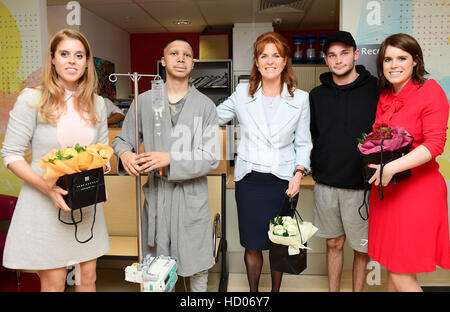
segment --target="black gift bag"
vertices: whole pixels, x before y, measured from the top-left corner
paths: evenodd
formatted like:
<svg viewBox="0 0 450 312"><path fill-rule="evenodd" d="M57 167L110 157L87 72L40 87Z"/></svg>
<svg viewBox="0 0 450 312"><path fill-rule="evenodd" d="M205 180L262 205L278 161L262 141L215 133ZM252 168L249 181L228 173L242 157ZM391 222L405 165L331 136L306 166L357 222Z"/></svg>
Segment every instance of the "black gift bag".
<svg viewBox="0 0 450 312"><path fill-rule="evenodd" d="M269 255L270 263L271 270L281 272L298 275L307 268L307 249L300 249L300 253L296 255L289 255L288 250L289 246L278 244L271 242L270 247ZM301 237L300 225L303 221L300 215L296 209L296 205L297 201L290 198L286 195L284 198L283 203L280 210L277 215L278 217L284 205L286 198L289 198L291 204L290 208L294 216L297 221L298 229Z"/></svg>
<svg viewBox="0 0 450 312"><path fill-rule="evenodd" d="M365 181L367 183L376 171L376 169L368 167L369 164L379 164L383 167L388 163L401 157L409 153L411 149L414 139L411 142L411 143L401 148L394 151L383 151L383 139L381 145L381 152L374 153L366 155L363 155L363 161ZM393 176L390 182L394 184L399 182L411 176L411 170L409 169L398 173Z"/></svg>
<svg viewBox="0 0 450 312"><path fill-rule="evenodd" d="M369 217L369 213L368 209L369 203L367 199L367 193L370 188L370 184L367 183L375 173L376 169L368 167L369 164L380 164L380 177L382 177L383 171L384 166L388 163L401 157L409 153L412 147L414 139L411 135L412 140L409 144L399 149L392 151L383 151L383 143L384 139L382 139L380 144L381 150L380 152L364 155L363 156L364 179L365 181L364 188L364 197L362 205L358 208L358 212L361 218L365 221L367 221ZM392 177L389 183L395 184L400 182L410 177L411 175L411 170L409 169L404 171L397 173ZM378 195L380 200L384 200L384 195L383 186L380 178L380 183L378 187ZM366 216L364 217L360 210L364 207L366 211Z"/></svg>
<svg viewBox="0 0 450 312"><path fill-rule="evenodd" d="M71 209L78 209L98 203L106 200L104 177L103 168L102 167L76 173L64 175L57 180L56 185L60 186L63 189L68 191L68 194L64 196L64 200Z"/></svg>
<svg viewBox="0 0 450 312"><path fill-rule="evenodd" d="M278 244L271 242L270 250L269 254L270 260L270 266L272 271L275 271L298 275L307 268L307 249L301 249L299 254L295 255L288 255L288 246Z"/></svg>
<svg viewBox="0 0 450 312"><path fill-rule="evenodd" d="M56 185L61 187L63 189L68 191L67 195L63 196L64 200L71 209L70 214L72 222L66 222L61 219L61 208L58 212L58 217L59 221L67 225L75 225L75 238L78 243L86 243L93 238L93 230L95 222L96 208L97 203L106 201L106 193L105 188L103 167L93 169L72 174L64 175L57 180ZM80 241L77 234L78 230L78 224L82 222L83 217L82 208L93 205L94 205L94 211L90 237L84 241ZM76 221L74 215L74 210L80 210L80 220Z"/></svg>

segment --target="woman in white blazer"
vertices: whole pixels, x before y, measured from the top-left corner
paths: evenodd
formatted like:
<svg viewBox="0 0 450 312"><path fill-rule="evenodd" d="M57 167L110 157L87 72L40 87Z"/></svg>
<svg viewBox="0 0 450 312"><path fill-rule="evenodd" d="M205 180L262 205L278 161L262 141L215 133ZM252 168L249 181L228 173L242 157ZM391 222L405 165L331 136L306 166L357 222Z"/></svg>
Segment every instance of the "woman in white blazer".
<svg viewBox="0 0 450 312"><path fill-rule="evenodd" d="M310 169L310 152L312 148L310 130L310 116L308 94L296 88L297 82L288 59L290 52L289 46L285 38L273 31L259 36L254 44L254 62L249 83L238 85L235 92L217 108L219 122L222 126L237 116L241 138L235 163L236 200L237 204L240 239L241 244L245 249L244 259L246 266L250 291L258 291L259 280L263 263L262 250L267 250L271 247L268 235L269 220L274 218L282 207L283 214L289 214L289 201L284 200L285 194L297 201L302 178L306 171ZM279 291L283 272L272 271L272 291Z"/></svg>

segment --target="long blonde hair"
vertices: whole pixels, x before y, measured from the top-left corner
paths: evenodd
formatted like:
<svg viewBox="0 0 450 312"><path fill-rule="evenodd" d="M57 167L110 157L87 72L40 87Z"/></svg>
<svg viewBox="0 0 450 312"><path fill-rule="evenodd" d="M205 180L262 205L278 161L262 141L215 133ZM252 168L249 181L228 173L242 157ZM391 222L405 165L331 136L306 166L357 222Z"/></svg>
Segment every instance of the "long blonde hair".
<svg viewBox="0 0 450 312"><path fill-rule="evenodd" d="M78 86L74 94L74 108L84 121L94 125L97 121L94 99L98 83L96 72L94 66L92 51L86 38L78 31L70 29L62 29L55 34L51 40L47 50L45 63L43 69L43 78L39 87L42 94L38 109L40 117L44 121L50 123L55 124L62 114L66 109L64 98L65 89L62 83L59 79L55 67L52 63L57 48L60 42L67 38L78 40L82 43L86 51L86 55L87 67L83 75L78 81Z"/></svg>

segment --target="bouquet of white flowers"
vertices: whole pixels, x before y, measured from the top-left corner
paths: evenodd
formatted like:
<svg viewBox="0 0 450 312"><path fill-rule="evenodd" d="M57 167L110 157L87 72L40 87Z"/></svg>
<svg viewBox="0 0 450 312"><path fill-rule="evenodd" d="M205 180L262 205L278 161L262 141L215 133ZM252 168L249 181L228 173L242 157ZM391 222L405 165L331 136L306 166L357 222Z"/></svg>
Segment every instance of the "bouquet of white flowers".
<svg viewBox="0 0 450 312"><path fill-rule="evenodd" d="M294 218L287 216L278 216L273 219L275 220L270 220L269 232L268 233L270 241L274 243L289 246L288 251L289 255L295 255L300 253L300 249L312 249L303 245L316 233L318 229L310 222L302 221L300 223Z"/></svg>

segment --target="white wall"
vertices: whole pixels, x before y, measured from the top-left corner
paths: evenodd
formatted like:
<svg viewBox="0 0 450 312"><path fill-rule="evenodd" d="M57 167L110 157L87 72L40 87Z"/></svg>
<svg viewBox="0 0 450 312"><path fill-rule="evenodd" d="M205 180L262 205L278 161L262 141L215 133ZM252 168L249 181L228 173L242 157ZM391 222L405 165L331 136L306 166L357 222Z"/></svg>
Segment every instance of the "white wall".
<svg viewBox="0 0 450 312"><path fill-rule="evenodd" d="M49 39L59 30L63 28L71 28L79 30L85 35L89 42L95 56L110 61L115 64L115 71L119 73L126 73L131 70L130 59L130 37L128 33L99 17L81 6L81 26L70 26L66 24L66 17L69 12L64 6L50 6L47 9ZM130 82L126 79L119 79L116 84L117 98L127 98L130 91Z"/></svg>
<svg viewBox="0 0 450 312"><path fill-rule="evenodd" d="M358 28L359 18L354 17L359 17L362 8L363 2L360 0L340 0L340 10L339 29L347 31L351 33L355 38Z"/></svg>
<svg viewBox="0 0 450 312"><path fill-rule="evenodd" d="M66 28L80 30L80 26L69 26L66 22L66 16L69 11L67 10L65 6L48 6L47 9L48 40L51 40L52 36L58 31L61 29Z"/></svg>
<svg viewBox="0 0 450 312"><path fill-rule="evenodd" d="M82 7L81 16L81 23L80 30L88 39L94 52L94 56L110 61L115 64L115 69L116 73L126 73L131 71L130 56L130 34L97 16L91 12L83 8ZM117 98L127 98L130 93L130 79L118 79L116 84Z"/></svg>

